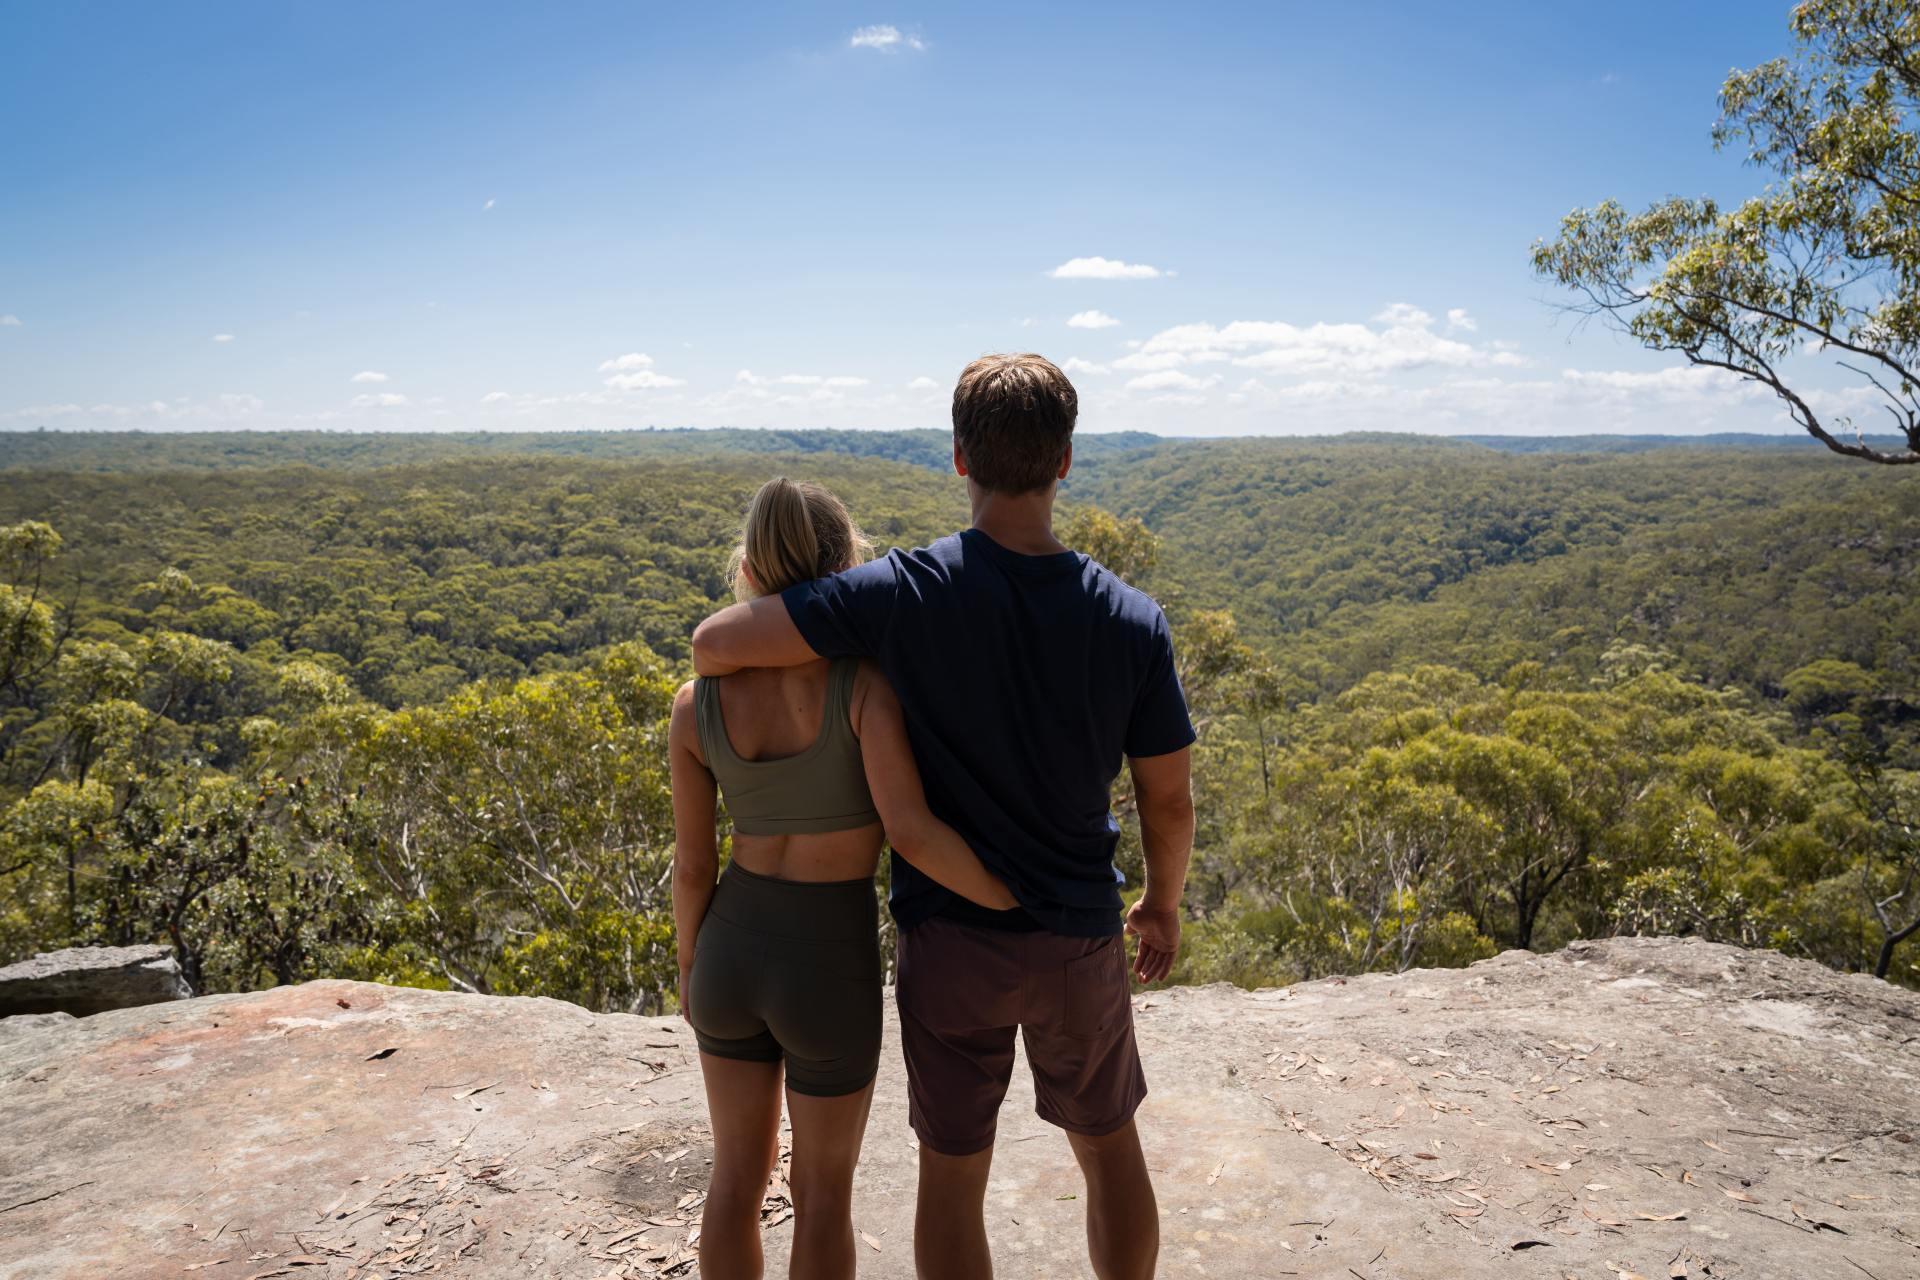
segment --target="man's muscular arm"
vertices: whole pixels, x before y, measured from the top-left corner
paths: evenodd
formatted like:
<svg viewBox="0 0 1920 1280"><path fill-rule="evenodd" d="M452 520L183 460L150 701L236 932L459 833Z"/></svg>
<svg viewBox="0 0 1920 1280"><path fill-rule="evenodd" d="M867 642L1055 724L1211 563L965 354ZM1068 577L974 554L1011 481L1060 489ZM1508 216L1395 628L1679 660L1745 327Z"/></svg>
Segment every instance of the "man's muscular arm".
<svg viewBox="0 0 1920 1280"><path fill-rule="evenodd" d="M768 596L730 606L703 620L695 629L692 642L695 671L702 676L722 676L748 667L786 667L813 661L819 656L800 634L780 596Z"/></svg>

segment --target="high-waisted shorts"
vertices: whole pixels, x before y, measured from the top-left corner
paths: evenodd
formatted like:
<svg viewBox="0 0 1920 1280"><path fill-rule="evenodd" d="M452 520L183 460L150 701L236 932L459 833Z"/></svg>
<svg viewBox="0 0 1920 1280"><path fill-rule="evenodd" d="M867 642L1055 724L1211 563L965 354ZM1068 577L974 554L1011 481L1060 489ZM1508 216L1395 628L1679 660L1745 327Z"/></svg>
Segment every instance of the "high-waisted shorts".
<svg viewBox="0 0 1920 1280"><path fill-rule="evenodd" d="M798 882L761 876L731 863L720 879L698 935L688 991L689 1015L701 1052L724 1058L760 1062L784 1061L787 1087L797 1093L832 1097L858 1092L874 1079L881 1049L882 977L877 938L878 915L873 880Z"/></svg>

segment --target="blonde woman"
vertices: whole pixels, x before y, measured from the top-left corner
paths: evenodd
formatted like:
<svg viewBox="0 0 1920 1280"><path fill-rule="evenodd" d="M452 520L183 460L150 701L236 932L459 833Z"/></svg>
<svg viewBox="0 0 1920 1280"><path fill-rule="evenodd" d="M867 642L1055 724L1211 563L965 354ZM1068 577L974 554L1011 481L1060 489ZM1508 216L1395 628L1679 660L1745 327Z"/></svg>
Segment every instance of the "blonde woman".
<svg viewBox="0 0 1920 1280"><path fill-rule="evenodd" d="M798 1280L854 1275L851 1188L880 1053L882 996L874 874L883 841L939 884L989 909L1008 910L1016 900L952 829L929 814L899 705L888 683L869 662L846 659L741 671L684 685L673 704L670 739L676 842L673 888L683 1010L699 1042L714 1139L714 1166L699 1239L701 1274L721 1280L761 1276L759 1209L778 1148L783 1081L793 1132L790 1178L795 1214L790 1275ZM781 479L764 484L751 501L733 571L736 596L755 599L860 564L871 550L839 500L822 487ZM732 859L719 880L715 800L723 793L733 825Z"/></svg>

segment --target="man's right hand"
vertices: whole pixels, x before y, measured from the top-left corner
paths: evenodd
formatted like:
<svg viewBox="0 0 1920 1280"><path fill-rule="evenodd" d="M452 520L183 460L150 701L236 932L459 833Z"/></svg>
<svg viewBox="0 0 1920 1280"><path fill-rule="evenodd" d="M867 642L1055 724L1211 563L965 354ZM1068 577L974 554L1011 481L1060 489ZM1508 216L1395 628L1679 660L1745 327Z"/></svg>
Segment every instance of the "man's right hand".
<svg viewBox="0 0 1920 1280"><path fill-rule="evenodd" d="M1179 947L1181 928L1178 907L1150 907L1144 898L1127 910L1125 931L1135 936L1138 942L1133 970L1135 978L1143 984L1164 980L1170 972Z"/></svg>

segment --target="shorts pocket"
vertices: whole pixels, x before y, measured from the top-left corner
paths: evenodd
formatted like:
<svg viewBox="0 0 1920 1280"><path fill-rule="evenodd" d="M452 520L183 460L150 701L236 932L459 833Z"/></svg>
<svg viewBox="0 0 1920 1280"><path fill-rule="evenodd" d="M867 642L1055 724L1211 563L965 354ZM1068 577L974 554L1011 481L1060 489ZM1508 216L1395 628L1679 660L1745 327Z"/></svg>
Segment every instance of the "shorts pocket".
<svg viewBox="0 0 1920 1280"><path fill-rule="evenodd" d="M1067 1035L1080 1039L1095 1039L1108 1035L1116 1028L1127 1008L1128 993L1124 971L1124 949L1119 939L1107 939L1097 950L1068 962L1065 971L1065 993L1064 1028Z"/></svg>

